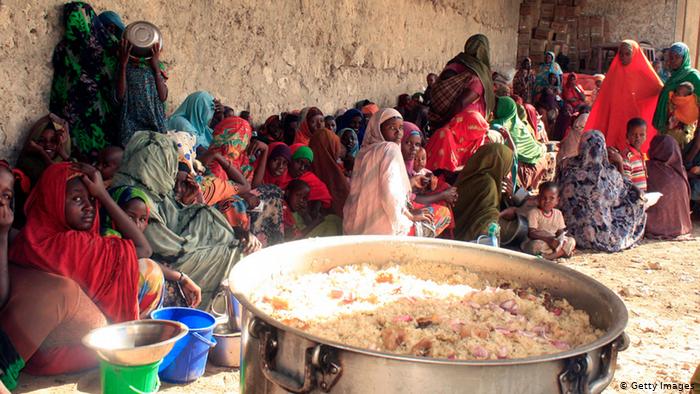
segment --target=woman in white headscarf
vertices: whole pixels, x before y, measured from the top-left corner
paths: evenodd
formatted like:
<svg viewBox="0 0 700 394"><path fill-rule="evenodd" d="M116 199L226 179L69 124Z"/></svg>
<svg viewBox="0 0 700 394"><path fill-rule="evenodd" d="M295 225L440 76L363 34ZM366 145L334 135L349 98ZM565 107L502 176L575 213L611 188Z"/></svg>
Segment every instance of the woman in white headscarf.
<svg viewBox="0 0 700 394"><path fill-rule="evenodd" d="M412 188L401 151L400 144L403 133L403 120L399 112L390 108L385 108L373 115L368 124L362 146L355 160L350 192L344 208L343 230L346 235L403 235L434 236L434 228L432 222L432 214L427 210L412 210L410 204Z"/></svg>

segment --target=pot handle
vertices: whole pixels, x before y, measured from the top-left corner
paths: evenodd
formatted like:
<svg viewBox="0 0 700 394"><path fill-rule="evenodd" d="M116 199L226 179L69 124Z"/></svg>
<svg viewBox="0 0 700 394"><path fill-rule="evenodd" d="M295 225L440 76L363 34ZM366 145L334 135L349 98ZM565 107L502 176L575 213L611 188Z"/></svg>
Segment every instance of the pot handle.
<svg viewBox="0 0 700 394"><path fill-rule="evenodd" d="M254 317L249 326L250 336L259 340L259 351L263 374L267 380L275 384L288 392L300 394L308 393L317 386L322 391L328 394L341 375L342 369L334 353L331 349L319 344L306 349L304 363L304 377L301 383L294 378L277 371L275 367L275 358L278 348L277 329Z"/></svg>
<svg viewBox="0 0 700 394"><path fill-rule="evenodd" d="M594 394L601 393L612 381L617 362L617 358L618 352L626 350L629 346L630 340L628 335L623 332L620 336L613 341L601 354L601 374L596 378L590 382L589 387L590 392Z"/></svg>
<svg viewBox="0 0 700 394"><path fill-rule="evenodd" d="M196 332L191 332L192 335L198 340L206 344L211 348L215 347L217 343L217 342L213 337L210 341L198 333Z"/></svg>
<svg viewBox="0 0 700 394"><path fill-rule="evenodd" d="M588 367L592 362L591 358L589 354L584 354L568 360L566 369L559 376L560 390L562 394L599 394L611 383L616 366L618 352L626 350L629 345L630 340L626 333L623 333L604 348L600 355L600 372L599 376L589 381L589 376L590 372Z"/></svg>
<svg viewBox="0 0 700 394"><path fill-rule="evenodd" d="M276 329L265 324L262 329L259 348L260 356L262 363L262 372L266 379L287 391L292 393L301 394L309 392L313 387L313 372L308 351L305 357L304 378L301 383L293 378L275 370L275 357L278 347L277 334Z"/></svg>
<svg viewBox="0 0 700 394"><path fill-rule="evenodd" d="M223 296L224 298L225 304L226 306L228 302L225 291L223 290L222 290L218 292L217 293L211 303L211 305L210 309L212 314L218 318L228 317L227 312L221 313L215 310L216 301L221 297ZM226 308L228 308L227 305Z"/></svg>

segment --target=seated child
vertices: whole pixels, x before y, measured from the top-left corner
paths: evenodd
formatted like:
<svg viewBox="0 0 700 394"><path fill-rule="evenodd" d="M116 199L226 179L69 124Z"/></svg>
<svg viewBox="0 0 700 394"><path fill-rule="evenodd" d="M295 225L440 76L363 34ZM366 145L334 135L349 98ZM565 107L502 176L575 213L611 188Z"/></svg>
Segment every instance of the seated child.
<svg viewBox="0 0 700 394"><path fill-rule="evenodd" d="M641 153L641 148L646 139L647 124L642 118L631 118L627 124L627 146L621 153L613 147L608 147L608 151L611 164L615 165L621 173L643 192L647 191L647 182L646 159L645 154Z"/></svg>
<svg viewBox="0 0 700 394"><path fill-rule="evenodd" d="M432 172L425 167L427 160L427 153L425 148L421 147L416 154L413 164L414 164L413 169L415 175L420 175L428 178L428 182L424 182L425 186L420 191L435 191L437 187L438 183L438 178L434 176Z"/></svg>
<svg viewBox="0 0 700 394"><path fill-rule="evenodd" d="M678 141L682 148L692 140L700 112L698 106L697 98L695 94L693 84L689 82L683 82L674 91L669 93L670 99L669 110L670 108L669 126L670 134Z"/></svg>
<svg viewBox="0 0 700 394"><path fill-rule="evenodd" d="M122 161L124 151L121 147L115 146L108 146L99 153L98 163L97 161L96 167L101 173L105 187L109 188L113 177L116 173Z"/></svg>
<svg viewBox="0 0 700 394"><path fill-rule="evenodd" d="M195 308L201 303L201 289L191 278L181 271L176 271L163 264L159 265L167 282L164 306L187 306ZM150 199L142 190L129 186L121 186L109 190L111 197L135 224L142 233L147 229L150 213ZM106 211L102 210L101 217L102 232L104 236L114 236L121 237L119 230L108 215Z"/></svg>
<svg viewBox="0 0 700 394"><path fill-rule="evenodd" d="M305 181L298 179L294 179L286 186L283 210L283 216L285 235L286 241L296 240L310 237L333 236L342 234L342 220L337 215L328 215L324 217L311 218L308 212L308 199L310 194L311 188Z"/></svg>
<svg viewBox="0 0 700 394"><path fill-rule="evenodd" d="M538 206L530 210L527 215L529 229L528 232L528 240L521 245L521 249L526 253L534 255L539 255L547 259L552 260L562 257L571 257L575 248L575 239L565 235L566 225L561 211L555 208L559 201L559 193L557 185L552 182L545 182L540 185L539 189Z"/></svg>

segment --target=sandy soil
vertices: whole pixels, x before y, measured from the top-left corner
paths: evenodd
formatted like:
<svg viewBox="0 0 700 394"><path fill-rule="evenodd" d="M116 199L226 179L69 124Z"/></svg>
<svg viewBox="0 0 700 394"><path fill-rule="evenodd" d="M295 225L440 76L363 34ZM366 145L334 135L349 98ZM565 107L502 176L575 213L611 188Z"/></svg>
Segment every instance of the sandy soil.
<svg viewBox="0 0 700 394"><path fill-rule="evenodd" d="M636 248L618 254L580 253L564 264L597 279L620 295L627 306L630 316L627 332L631 340L630 348L619 355L615 379L605 392L614 393L646 393L679 392L678 390L646 389L632 390L633 384L674 383L687 383L700 360L700 265L700 230L696 225L696 231L689 241L675 242L645 241ZM86 374L43 378L32 377L26 374L22 376L18 393L48 393L99 392L99 375L97 370ZM189 385L163 385L161 391L168 393L239 393L239 371L209 366L204 377Z"/></svg>

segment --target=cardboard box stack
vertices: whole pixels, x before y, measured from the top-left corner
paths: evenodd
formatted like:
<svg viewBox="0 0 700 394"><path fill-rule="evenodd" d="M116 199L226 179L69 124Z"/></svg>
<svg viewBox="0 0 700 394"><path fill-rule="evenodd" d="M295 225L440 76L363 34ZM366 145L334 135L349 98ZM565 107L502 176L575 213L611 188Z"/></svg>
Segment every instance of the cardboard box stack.
<svg viewBox="0 0 700 394"><path fill-rule="evenodd" d="M584 16L580 14L586 0L523 0L520 9L520 15L518 31L518 47L517 51L518 63L525 57L530 57L535 65L544 62L544 51L551 51L557 54L561 51L567 53L570 59L570 68L574 71L578 71L582 64L587 64L591 53L591 47L605 42L607 22L603 16Z"/></svg>

